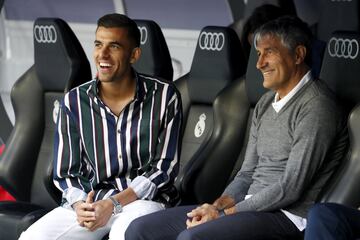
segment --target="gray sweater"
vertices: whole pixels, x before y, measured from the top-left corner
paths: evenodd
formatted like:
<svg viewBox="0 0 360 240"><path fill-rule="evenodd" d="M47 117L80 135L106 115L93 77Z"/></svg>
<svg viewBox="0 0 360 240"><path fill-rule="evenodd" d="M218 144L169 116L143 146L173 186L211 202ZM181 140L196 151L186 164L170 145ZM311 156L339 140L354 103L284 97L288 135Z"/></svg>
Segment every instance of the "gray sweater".
<svg viewBox="0 0 360 240"><path fill-rule="evenodd" d="M344 153L348 146L348 138L345 118L341 110L335 101L335 97L321 81L316 80L309 82L300 89L278 113L272 108L275 93L271 92L266 93L259 101L255 108L245 157L242 167L234 179L225 190L223 195L229 195L235 198L237 211L270 211L283 209L299 216L305 217L309 208L316 200L321 190L336 168L343 157ZM250 199L243 200L247 194L252 195Z"/></svg>

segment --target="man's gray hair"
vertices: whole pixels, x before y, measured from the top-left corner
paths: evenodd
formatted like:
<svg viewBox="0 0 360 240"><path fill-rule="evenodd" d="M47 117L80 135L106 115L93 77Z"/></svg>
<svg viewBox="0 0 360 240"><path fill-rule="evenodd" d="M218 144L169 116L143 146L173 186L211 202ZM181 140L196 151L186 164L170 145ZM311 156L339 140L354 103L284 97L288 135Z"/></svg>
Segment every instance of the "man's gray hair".
<svg viewBox="0 0 360 240"><path fill-rule="evenodd" d="M263 25L255 32L254 41L254 46L256 47L257 42L262 38L266 36L275 36L280 39L282 44L292 52L294 52L297 46L301 45L305 46L307 52L305 62L308 66L311 66L311 52L313 37L311 31L306 23L297 17L291 16L285 16L268 22Z"/></svg>

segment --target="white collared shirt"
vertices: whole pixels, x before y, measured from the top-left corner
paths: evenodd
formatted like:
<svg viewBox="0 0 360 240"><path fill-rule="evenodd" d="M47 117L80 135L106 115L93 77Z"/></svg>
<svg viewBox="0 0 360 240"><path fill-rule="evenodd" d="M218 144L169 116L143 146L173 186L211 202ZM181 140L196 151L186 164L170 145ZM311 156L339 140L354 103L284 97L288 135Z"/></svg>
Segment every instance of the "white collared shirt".
<svg viewBox="0 0 360 240"><path fill-rule="evenodd" d="M275 94L275 98L273 103L272 104L273 107L276 112L279 112L286 103L303 87L306 83L312 79L312 75L311 71L308 71L299 82L286 96L279 100L279 94L277 93Z"/></svg>

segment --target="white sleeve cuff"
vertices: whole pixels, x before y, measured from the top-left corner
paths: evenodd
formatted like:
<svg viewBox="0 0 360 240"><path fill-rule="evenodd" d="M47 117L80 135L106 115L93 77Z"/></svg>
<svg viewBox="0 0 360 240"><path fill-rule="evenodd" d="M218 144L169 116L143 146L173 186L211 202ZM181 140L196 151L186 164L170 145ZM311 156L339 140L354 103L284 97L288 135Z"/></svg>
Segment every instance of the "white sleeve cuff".
<svg viewBox="0 0 360 240"><path fill-rule="evenodd" d="M157 189L156 185L147 178L143 176L138 176L130 183L129 187L133 189L139 199L151 199L155 196Z"/></svg>
<svg viewBox="0 0 360 240"><path fill-rule="evenodd" d="M74 187L70 187L70 188L65 189L62 195L65 200L66 198L66 203L63 204L63 207L68 208L72 208L72 206L75 202L80 201L86 201L87 195L87 193L80 189Z"/></svg>

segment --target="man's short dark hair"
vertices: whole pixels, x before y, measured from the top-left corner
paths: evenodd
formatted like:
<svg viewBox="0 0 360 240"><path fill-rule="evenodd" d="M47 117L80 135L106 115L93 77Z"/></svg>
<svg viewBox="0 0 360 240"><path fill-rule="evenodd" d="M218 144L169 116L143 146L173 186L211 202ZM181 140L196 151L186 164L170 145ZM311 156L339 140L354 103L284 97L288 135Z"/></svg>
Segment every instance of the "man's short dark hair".
<svg viewBox="0 0 360 240"><path fill-rule="evenodd" d="M307 24L297 17L293 16L284 16L268 22L263 25L256 31L254 39L255 46L259 39L267 35L279 37L283 45L291 51L295 51L296 47L300 45L304 45L307 51L305 59L305 63L309 66L311 66L311 53L312 47L313 37L312 33Z"/></svg>
<svg viewBox="0 0 360 240"><path fill-rule="evenodd" d="M128 36L130 40L134 43L136 47L139 47L140 43L140 32L136 23L131 19L125 15L116 13L111 13L113 14L107 14L100 18L97 22L97 28L101 27L110 28L126 28L128 31Z"/></svg>

